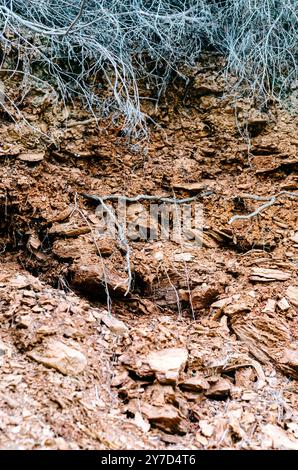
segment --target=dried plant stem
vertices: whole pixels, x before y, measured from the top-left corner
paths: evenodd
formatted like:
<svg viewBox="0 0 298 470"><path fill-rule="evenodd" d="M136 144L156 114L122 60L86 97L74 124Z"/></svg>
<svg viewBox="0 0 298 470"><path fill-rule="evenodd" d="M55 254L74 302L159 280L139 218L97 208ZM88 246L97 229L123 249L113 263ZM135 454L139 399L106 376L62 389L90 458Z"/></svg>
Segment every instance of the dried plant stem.
<svg viewBox="0 0 298 470"><path fill-rule="evenodd" d="M296 193L288 191L283 191L271 196L260 196L247 194L243 194L238 196L244 199L250 199L258 201L266 201L265 203L260 206L254 211L249 214L245 215L236 215L232 217L229 221L229 224L232 224L234 221L239 220L247 220L252 218L258 215L264 211L264 210L273 205L276 203L278 198L284 195L290 197L298 198L298 193Z"/></svg>

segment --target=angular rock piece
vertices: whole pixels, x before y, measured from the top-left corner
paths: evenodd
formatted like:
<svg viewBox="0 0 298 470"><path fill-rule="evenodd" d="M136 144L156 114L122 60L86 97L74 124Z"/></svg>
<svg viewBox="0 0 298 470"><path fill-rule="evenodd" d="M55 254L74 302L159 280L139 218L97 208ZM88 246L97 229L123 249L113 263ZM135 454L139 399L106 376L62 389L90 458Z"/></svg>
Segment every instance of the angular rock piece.
<svg viewBox="0 0 298 470"><path fill-rule="evenodd" d="M35 291L40 291L42 287L42 285L41 281L37 278L29 274L21 274L17 273L14 277L7 279L7 283L11 288L22 289L31 287Z"/></svg>
<svg viewBox="0 0 298 470"><path fill-rule="evenodd" d="M151 427L149 422L143 418L141 413L137 411L135 414L134 423L136 426L144 432L148 432L150 430L150 426Z"/></svg>
<svg viewBox="0 0 298 470"><path fill-rule="evenodd" d="M80 260L73 264L71 268L73 275L72 281L75 287L87 294L96 295L106 295L105 286L106 281L110 291L110 295L115 293L124 295L127 288L127 279L120 276L112 267L109 269L108 265L105 271L101 263L94 263Z"/></svg>
<svg viewBox="0 0 298 470"><path fill-rule="evenodd" d="M111 332L115 333L116 335L123 336L127 334L129 330L128 328L123 321L119 320L113 316L111 314L107 313L101 319L102 322L109 328Z"/></svg>
<svg viewBox="0 0 298 470"><path fill-rule="evenodd" d="M298 286L289 286L287 289L285 294L287 298L293 306L298 308Z"/></svg>
<svg viewBox="0 0 298 470"><path fill-rule="evenodd" d="M298 377L298 346L297 344L297 349L290 349L288 348L283 351L283 355L281 359L280 358L280 363L286 365L284 366L289 367L290 373L292 370L296 371Z"/></svg>
<svg viewBox="0 0 298 470"><path fill-rule="evenodd" d="M192 260L195 257L190 253L179 253L174 255L174 260L178 262L183 262L183 261L187 262Z"/></svg>
<svg viewBox="0 0 298 470"><path fill-rule="evenodd" d="M9 284L11 288L23 289L23 288L31 286L30 285L30 281L29 277L21 274L17 274L15 277L10 280Z"/></svg>
<svg viewBox="0 0 298 470"><path fill-rule="evenodd" d="M142 402L137 405L143 416L151 423L158 428L168 433L172 433L185 434L187 431L186 421L181 414L177 408L172 405L166 404L162 406L155 406L145 402ZM129 405L129 411L135 412L136 405L132 399Z"/></svg>
<svg viewBox="0 0 298 470"><path fill-rule="evenodd" d="M127 351L119 357L119 364L120 364L124 365L126 369L133 371L140 377L154 377L154 373L151 370L146 360L146 357Z"/></svg>
<svg viewBox="0 0 298 470"><path fill-rule="evenodd" d="M78 259L82 256L83 250L85 246L81 237L71 239L60 239L56 240L53 244L52 250L55 255L62 259L69 259L73 260Z"/></svg>
<svg viewBox="0 0 298 470"><path fill-rule="evenodd" d="M251 305L244 301L237 301L239 302L232 303L228 305L226 305L223 309L223 313L229 317L231 317L238 314L243 314L251 311Z"/></svg>
<svg viewBox="0 0 298 470"><path fill-rule="evenodd" d="M36 153L24 153L20 154L18 158L22 161L29 163L37 163L43 160L45 155L45 152L40 152Z"/></svg>
<svg viewBox="0 0 298 470"><path fill-rule="evenodd" d="M57 256L62 259L70 259L74 260L85 257L86 253L93 256L97 254L98 249L102 256L110 256L115 250L116 245L115 240L107 237L105 238L98 237L96 240L96 246L90 235L86 235L81 235L75 238L64 238L55 240L53 246L53 253Z"/></svg>
<svg viewBox="0 0 298 470"><path fill-rule="evenodd" d="M276 301L273 299L268 299L266 304L263 310L262 311L266 313L274 313L276 308Z"/></svg>
<svg viewBox="0 0 298 470"><path fill-rule="evenodd" d="M203 435L203 436L207 437L211 437L214 431L214 426L211 425L208 421L209 420L200 420L199 422L199 426Z"/></svg>
<svg viewBox="0 0 298 470"><path fill-rule="evenodd" d="M279 168L280 164L274 155L265 155L267 156L261 155L255 155L253 158L253 162L256 174L270 172Z"/></svg>
<svg viewBox="0 0 298 470"><path fill-rule="evenodd" d="M184 183L183 182L179 183L173 184L173 188L178 189L182 189L191 192L199 192L207 189L206 183L199 182L189 183Z"/></svg>
<svg viewBox="0 0 298 470"><path fill-rule="evenodd" d="M250 280L253 281L262 282L283 281L290 279L291 275L290 273L286 272L276 269L258 268L254 268L251 273L250 276Z"/></svg>
<svg viewBox="0 0 298 470"><path fill-rule="evenodd" d="M298 439L296 439L290 435L284 430L278 426L273 424L268 423L262 427L262 431L266 436L272 440L272 446L274 449L285 450L298 450Z"/></svg>
<svg viewBox="0 0 298 470"><path fill-rule="evenodd" d="M28 241L27 245L28 249L37 250L40 248L41 244L41 242L36 234L31 234L28 240Z"/></svg>
<svg viewBox="0 0 298 470"><path fill-rule="evenodd" d="M128 379L129 375L127 370L123 368L119 368L121 369L117 369L113 372L113 376L111 382L111 386L114 387L118 387L124 384Z"/></svg>
<svg viewBox="0 0 298 470"><path fill-rule="evenodd" d="M268 363L273 363L276 367L297 380L298 376L297 359L298 343L295 343L295 337L290 324L280 315L270 316L263 312L261 317L257 314L252 313L245 316L245 320L231 318L232 327L235 334L248 348L251 354L260 362L264 364Z"/></svg>
<svg viewBox="0 0 298 470"><path fill-rule="evenodd" d="M48 230L48 234L51 235L59 236L72 237L76 237L80 235L88 233L91 231L90 227L86 226L79 226L70 222L68 223L57 223L53 224L51 228Z"/></svg>
<svg viewBox="0 0 298 470"><path fill-rule="evenodd" d="M28 352L28 356L38 362L48 367L53 368L65 375L75 376L81 373L85 368L87 364L87 360L84 354L77 350L59 341L53 340L48 342L44 348L40 350L34 350L29 353Z"/></svg>
<svg viewBox="0 0 298 470"><path fill-rule="evenodd" d="M183 348L170 348L165 350L151 352L147 357L147 361L151 370L154 371L157 379L160 383L167 384L176 383L178 380L180 372L184 369L188 358L188 353L187 349Z"/></svg>
<svg viewBox="0 0 298 470"><path fill-rule="evenodd" d="M211 316L212 320L217 320L222 316L224 312L224 308L233 302L233 298L231 297L227 297L229 298L224 298L217 301L211 304L210 309Z"/></svg>
<svg viewBox="0 0 298 470"><path fill-rule="evenodd" d="M224 298L217 301L211 304L210 309L211 307L211 311L220 309L220 310L224 308L227 305L231 303L232 303L233 299L232 297L227 297L229 298Z"/></svg>
<svg viewBox="0 0 298 470"><path fill-rule="evenodd" d="M205 393L205 395L209 398L215 398L224 399L228 397L230 393L231 387L231 383L227 380L223 378L219 378L216 382L215 384L211 385L211 387Z"/></svg>
<svg viewBox="0 0 298 470"><path fill-rule="evenodd" d="M191 293L192 299L192 303L194 310L200 310L205 309L210 307L210 306L216 299L219 296L220 292L216 287L206 285L202 285L194 288Z"/></svg>
<svg viewBox="0 0 298 470"><path fill-rule="evenodd" d="M56 210L51 213L48 212L48 209L44 214L45 219L46 217L47 223L51 223L60 222L65 220L68 219L73 212L75 206L71 205L69 205L63 210Z"/></svg>
<svg viewBox="0 0 298 470"><path fill-rule="evenodd" d="M209 383L204 378L197 376L187 378L186 379L179 383L180 388L190 391L199 392L205 391L209 389L210 387Z"/></svg>
<svg viewBox="0 0 298 470"><path fill-rule="evenodd" d="M283 311L289 310L290 306L286 298L284 297L278 301L277 304L278 308Z"/></svg>

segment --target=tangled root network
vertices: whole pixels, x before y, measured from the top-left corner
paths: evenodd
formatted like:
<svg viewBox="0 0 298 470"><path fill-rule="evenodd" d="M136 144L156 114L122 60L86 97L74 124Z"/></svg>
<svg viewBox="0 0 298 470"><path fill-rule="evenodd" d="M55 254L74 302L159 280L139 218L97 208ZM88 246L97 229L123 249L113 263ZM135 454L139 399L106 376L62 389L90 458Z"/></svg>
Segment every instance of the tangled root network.
<svg viewBox="0 0 298 470"><path fill-rule="evenodd" d="M93 113L110 114L114 117L122 116L125 120L124 127L128 132L137 133L145 128L145 118L141 111L141 85L154 88L157 98L164 91L174 75L185 66L190 67L195 65L202 52L217 52L223 56L225 65L224 72L233 74L237 80L237 87L247 84L252 96L264 99L273 98L282 99L292 87L297 86L298 24L298 0L76 0L0 0L1 73L8 77L10 73L19 73L26 85L33 81L52 86L65 101L80 95Z"/></svg>

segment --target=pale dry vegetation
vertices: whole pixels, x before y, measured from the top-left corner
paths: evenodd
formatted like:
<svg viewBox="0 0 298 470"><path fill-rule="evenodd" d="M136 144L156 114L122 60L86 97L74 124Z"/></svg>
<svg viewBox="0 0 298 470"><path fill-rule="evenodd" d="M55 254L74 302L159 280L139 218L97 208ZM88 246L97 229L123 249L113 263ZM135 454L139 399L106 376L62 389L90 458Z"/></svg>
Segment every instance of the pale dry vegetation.
<svg viewBox="0 0 298 470"><path fill-rule="evenodd" d="M100 0L0 0L0 39L2 52L1 68L2 76L19 73L24 87L45 82L59 92L61 98L66 101L75 96L81 96L92 113L125 118L124 128L135 134L146 127L141 105L144 86L154 89L157 101L177 72L185 66L194 67L202 52L219 52L225 59L224 73L236 76L235 93L243 92L243 84L251 96L262 104L273 98L280 100L297 84L298 4L297 0L224 0Z"/></svg>

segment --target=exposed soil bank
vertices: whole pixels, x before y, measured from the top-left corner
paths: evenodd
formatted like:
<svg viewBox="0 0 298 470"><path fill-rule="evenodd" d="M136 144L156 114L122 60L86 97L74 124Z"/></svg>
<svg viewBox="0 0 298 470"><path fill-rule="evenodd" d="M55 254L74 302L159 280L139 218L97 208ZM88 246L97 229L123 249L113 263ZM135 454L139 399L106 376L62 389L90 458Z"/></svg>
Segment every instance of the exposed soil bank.
<svg viewBox="0 0 298 470"><path fill-rule="evenodd" d="M151 140L146 152L136 145L129 146L118 129L90 122L83 111L56 107L36 96L26 96L23 105L25 117L51 135L55 143L51 143L22 124L18 127L3 116L1 126L0 173L0 235L1 257L0 289L1 433L1 448L97 448L101 449L140 448L298 448L297 384L298 368L297 318L298 310L298 200L289 193L298 192L297 164L298 160L297 119L280 110L261 115L242 99L235 105L224 94L223 86L207 73L198 75L182 101L169 93L168 99L153 116L159 126L151 131ZM100 220L91 199L84 198L83 193L98 195L120 194L130 196L146 194L176 198L196 196L203 209L203 232L195 233L195 237L129 241L132 277L132 290L126 296L127 264L121 239L98 235ZM128 203L128 219L136 227L150 228L150 220L145 216L150 203ZM248 196L270 196L285 191L261 213L246 220L229 221L233 216L250 214L266 202ZM105 314L107 285L111 301L112 318Z"/></svg>

